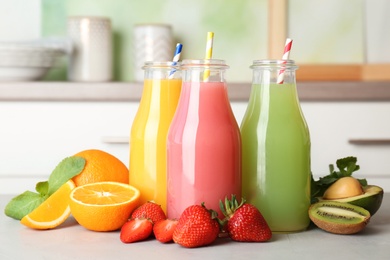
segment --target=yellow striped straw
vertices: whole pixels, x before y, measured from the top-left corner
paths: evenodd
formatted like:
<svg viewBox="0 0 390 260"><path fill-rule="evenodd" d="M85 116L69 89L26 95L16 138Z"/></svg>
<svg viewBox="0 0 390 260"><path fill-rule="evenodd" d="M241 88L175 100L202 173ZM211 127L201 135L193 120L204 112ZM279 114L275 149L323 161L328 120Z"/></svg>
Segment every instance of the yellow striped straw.
<svg viewBox="0 0 390 260"><path fill-rule="evenodd" d="M214 32L208 32L207 35L206 53L205 59L210 59L212 58L213 44L214 36ZM204 73L204 81L207 81L210 75L210 70L206 69Z"/></svg>

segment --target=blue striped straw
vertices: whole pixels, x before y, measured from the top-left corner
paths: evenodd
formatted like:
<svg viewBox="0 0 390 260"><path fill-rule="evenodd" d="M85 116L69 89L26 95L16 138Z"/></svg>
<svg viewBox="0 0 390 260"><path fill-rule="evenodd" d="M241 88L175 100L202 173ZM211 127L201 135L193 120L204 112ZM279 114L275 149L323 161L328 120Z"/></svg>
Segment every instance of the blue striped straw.
<svg viewBox="0 0 390 260"><path fill-rule="evenodd" d="M182 49L182 45L181 43L177 43L174 56L173 59L173 65L176 65L180 58L181 53ZM176 71L176 69L174 69L170 72L169 77L169 78L173 78L173 75Z"/></svg>

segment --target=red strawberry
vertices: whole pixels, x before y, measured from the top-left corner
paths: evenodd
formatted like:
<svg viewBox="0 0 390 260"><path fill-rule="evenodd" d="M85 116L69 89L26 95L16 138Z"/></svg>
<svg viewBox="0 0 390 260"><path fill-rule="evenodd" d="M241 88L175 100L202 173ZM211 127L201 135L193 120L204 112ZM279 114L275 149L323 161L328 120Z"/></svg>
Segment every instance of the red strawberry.
<svg viewBox="0 0 390 260"><path fill-rule="evenodd" d="M150 201L143 204L134 210L131 216L132 219L139 218L145 218L149 219L154 223L158 222L160 220L166 219L166 216L160 205Z"/></svg>
<svg viewBox="0 0 390 260"><path fill-rule="evenodd" d="M124 243L130 243L147 239L152 233L153 229L153 224L149 219L141 218L137 218L135 219L131 219L129 220L122 226L120 234L120 240Z"/></svg>
<svg viewBox="0 0 390 260"><path fill-rule="evenodd" d="M190 248L203 246L208 245L214 242L218 235L220 230L218 221L216 220L217 216L216 212L212 210L208 210L203 204L201 205L193 205L186 208L180 217L177 225L174 231L173 236L173 241L178 244L184 247Z"/></svg>
<svg viewBox="0 0 390 260"><path fill-rule="evenodd" d="M220 200L220 208L223 213L226 217L224 220L224 224L227 220L227 229L228 233L232 240L244 242L262 242L270 240L272 236L272 233L266 221L258 209L254 206L250 204L246 203L244 199L242 199L239 205L234 195L232 195L232 200L225 199L225 207Z"/></svg>
<svg viewBox="0 0 390 260"><path fill-rule="evenodd" d="M173 233L178 223L178 220L174 219L164 219L166 220L161 220L155 223L153 227L153 232L157 240L163 243L167 243L172 241L173 239Z"/></svg>

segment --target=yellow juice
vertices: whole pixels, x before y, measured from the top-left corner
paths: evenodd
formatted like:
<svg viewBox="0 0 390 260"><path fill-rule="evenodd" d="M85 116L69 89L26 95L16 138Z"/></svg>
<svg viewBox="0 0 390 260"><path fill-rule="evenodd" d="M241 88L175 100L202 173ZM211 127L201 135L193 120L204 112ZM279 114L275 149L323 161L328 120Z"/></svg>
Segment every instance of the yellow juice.
<svg viewBox="0 0 390 260"><path fill-rule="evenodd" d="M143 92L139 107L131 129L130 142L130 184L139 189L141 193L141 203L152 200L161 205L166 213L167 183L166 171L167 167L167 135L170 124L176 110L181 90L181 79L145 79Z"/></svg>

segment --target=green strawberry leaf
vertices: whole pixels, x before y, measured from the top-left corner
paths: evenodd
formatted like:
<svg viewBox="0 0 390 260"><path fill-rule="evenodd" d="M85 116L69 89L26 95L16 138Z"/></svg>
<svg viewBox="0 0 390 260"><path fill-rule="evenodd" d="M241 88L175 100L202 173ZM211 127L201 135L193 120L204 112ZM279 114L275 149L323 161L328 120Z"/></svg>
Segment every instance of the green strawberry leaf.
<svg viewBox="0 0 390 260"><path fill-rule="evenodd" d="M6 205L5 210L5 215L15 219L20 220L25 216L31 212L36 208L43 202L46 200L46 196L42 196L39 194L34 192L28 191L25 192L15 197Z"/></svg>

